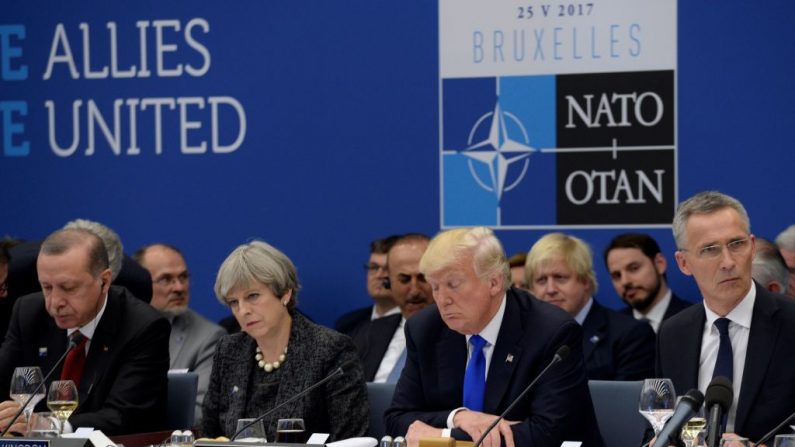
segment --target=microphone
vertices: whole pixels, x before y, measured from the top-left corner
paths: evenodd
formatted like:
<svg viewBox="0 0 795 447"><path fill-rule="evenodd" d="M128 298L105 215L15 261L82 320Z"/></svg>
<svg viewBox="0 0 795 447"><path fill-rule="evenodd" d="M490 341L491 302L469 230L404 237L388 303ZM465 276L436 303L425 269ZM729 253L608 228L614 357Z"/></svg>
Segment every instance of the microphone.
<svg viewBox="0 0 795 447"><path fill-rule="evenodd" d="M23 412L27 406L35 396L40 389L45 385L50 377L63 361L69 352L78 345L76 338L70 336L68 345L65 351L45 376L42 381L28 398L11 420L5 430L0 434L0 438L4 437Z"/></svg>
<svg viewBox="0 0 795 447"><path fill-rule="evenodd" d="M692 389L685 394L677 405L672 416L667 422L657 437L653 447L664 447L669 445L669 438L675 437L685 424L701 407L704 402L704 396L698 389Z"/></svg>
<svg viewBox="0 0 795 447"><path fill-rule="evenodd" d="M343 368L339 367L327 376L311 386L287 400L267 411L252 421L241 428L231 437L230 442L235 440L243 431L262 420L269 415L280 408L304 396L314 389L326 383L335 377L343 374Z"/></svg>
<svg viewBox="0 0 795 447"><path fill-rule="evenodd" d="M719 445L719 440L722 435L721 427L724 414L728 412L733 402L733 390L731 381L727 377L720 376L713 378L706 390L706 406L709 412L707 442L708 440L708 447L715 447Z"/></svg>
<svg viewBox="0 0 795 447"><path fill-rule="evenodd" d="M533 387L540 378L554 365L565 359L570 353L570 348L566 345L562 345L557 350L553 358L549 363L521 393L520 395L515 398L508 407L504 410L500 416L491 423L474 445L474 447L479 447L485 438L489 433L523 398Z"/></svg>
<svg viewBox="0 0 795 447"><path fill-rule="evenodd" d="M786 418L778 425L776 427L766 434L760 440L755 443L757 445L764 444L768 441L791 421L795 416L795 412Z"/></svg>

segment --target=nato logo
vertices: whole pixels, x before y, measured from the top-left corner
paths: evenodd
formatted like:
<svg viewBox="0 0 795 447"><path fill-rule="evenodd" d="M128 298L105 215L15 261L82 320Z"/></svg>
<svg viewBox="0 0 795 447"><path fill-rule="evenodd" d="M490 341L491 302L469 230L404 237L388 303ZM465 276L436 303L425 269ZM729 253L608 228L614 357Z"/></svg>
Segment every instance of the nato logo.
<svg viewBox="0 0 795 447"><path fill-rule="evenodd" d="M674 112L674 71L595 73L548 76L523 76L492 78L444 79L442 83L441 201L442 205L442 227L484 225L499 229L544 229L558 227L647 226L670 226L676 199Z"/></svg>
<svg viewBox="0 0 795 447"><path fill-rule="evenodd" d="M442 227L481 225L496 227L521 227L531 225L549 225L555 223L555 158L542 153L543 149L555 147L555 78L550 76L462 79L445 79L442 86Z"/></svg>

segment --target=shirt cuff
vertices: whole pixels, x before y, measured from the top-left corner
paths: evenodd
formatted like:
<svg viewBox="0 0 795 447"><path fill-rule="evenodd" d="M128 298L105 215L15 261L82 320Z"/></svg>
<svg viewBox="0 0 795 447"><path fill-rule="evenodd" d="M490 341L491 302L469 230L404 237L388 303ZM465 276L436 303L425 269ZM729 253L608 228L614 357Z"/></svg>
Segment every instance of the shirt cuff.
<svg viewBox="0 0 795 447"><path fill-rule="evenodd" d="M447 428L450 429L456 428L455 424L454 423L454 418L457 413L463 410L468 410L468 408L464 407L460 407L455 409L449 414L449 415L447 419Z"/></svg>

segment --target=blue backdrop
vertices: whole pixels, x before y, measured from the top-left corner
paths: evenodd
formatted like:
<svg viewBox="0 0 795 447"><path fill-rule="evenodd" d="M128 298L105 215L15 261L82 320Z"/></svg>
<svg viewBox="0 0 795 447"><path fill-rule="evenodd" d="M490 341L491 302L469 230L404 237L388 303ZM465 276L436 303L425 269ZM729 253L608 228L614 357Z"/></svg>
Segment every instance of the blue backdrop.
<svg viewBox="0 0 795 447"><path fill-rule="evenodd" d="M213 299L212 287L218 266L234 246L257 236L282 249L296 263L302 284L299 306L315 320L330 324L341 312L367 304L362 266L367 257L369 241L387 234L415 231L436 234L440 226L438 7L436 2L306 1L40 2L4 1L0 18L0 189L0 232L26 239L41 238L74 217L101 221L118 231L129 254L143 244L164 240L183 249L192 275L192 307L216 320L228 312ZM754 234L771 238L794 221L791 134L795 117L793 3L728 2L681 2L678 7L677 119L679 198L707 189L719 189L740 199L749 210ZM622 229L570 231L593 244L602 302L615 308L620 305L601 261L601 250ZM672 265L668 275L675 291L694 300L697 296L696 286L673 266L673 241L669 230L653 229ZM527 250L543 231L504 231L498 233L509 253ZM211 145L230 148L242 134L243 142L229 153L215 153ZM61 157L51 147L52 138L63 153L76 140L75 152ZM102 74L115 53L117 73ZM79 139L73 133L73 110L77 110ZM162 145L158 154L155 128L159 121ZM88 139L93 127L93 154Z"/></svg>

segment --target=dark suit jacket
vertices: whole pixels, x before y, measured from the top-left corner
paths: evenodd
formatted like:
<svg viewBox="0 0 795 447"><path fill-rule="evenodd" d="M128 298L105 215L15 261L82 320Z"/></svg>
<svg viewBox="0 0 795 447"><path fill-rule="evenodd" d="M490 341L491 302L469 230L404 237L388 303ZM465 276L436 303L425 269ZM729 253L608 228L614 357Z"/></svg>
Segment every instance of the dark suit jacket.
<svg viewBox="0 0 795 447"><path fill-rule="evenodd" d="M210 383L203 405L202 435L213 437L221 435L230 437L235 433L237 418L256 417L302 392L341 366L344 373L312 391L306 396L280 409L263 420L268 440L274 439L277 419L299 417L304 419L307 433L330 433L330 442L365 435L369 421L369 409L367 391L355 350L348 337L313 323L296 311L294 315L285 362L273 375L279 379L276 389L269 399L252 400L256 387L263 387L264 383L252 383L257 373L254 359L256 344L255 340L245 333L223 336L216 349Z"/></svg>
<svg viewBox="0 0 795 447"><path fill-rule="evenodd" d="M588 380L642 380L649 377L654 377L655 349L656 337L650 325L601 306L594 300L591 308L583 323L583 354L585 358Z"/></svg>
<svg viewBox="0 0 795 447"><path fill-rule="evenodd" d="M370 321L373 309L373 305L362 308L360 308L344 314L336 320L334 327L335 330L348 336L353 337L355 333Z"/></svg>
<svg viewBox="0 0 795 447"><path fill-rule="evenodd" d="M681 298L672 292L671 299L663 317L663 321L666 320L679 312L694 304ZM628 306L623 308L619 311L620 313L634 317L634 315L631 307Z"/></svg>
<svg viewBox="0 0 795 447"><path fill-rule="evenodd" d="M367 322L355 335L354 342L360 357L364 371L365 381L373 381L383 358L394 335L399 326L402 319L402 314L396 314L372 320Z"/></svg>
<svg viewBox="0 0 795 447"><path fill-rule="evenodd" d="M756 301L754 306L735 424L735 432L756 441L795 411L795 363L792 359L793 346L795 346L795 302L781 295L771 293L755 283L756 291ZM706 317L703 305L695 305L681 312L674 317L664 322L658 335L657 362L657 376L671 378L678 394L683 394L690 389L697 388L702 335Z"/></svg>
<svg viewBox="0 0 795 447"><path fill-rule="evenodd" d="M81 381L78 385L79 406L69 420L74 427L90 426L111 435L157 431L163 427L169 358L168 348L170 328L168 321L146 303L133 297L123 288L111 286L105 310L92 338ZM14 308L7 336L0 350L0 399L8 398L10 379L15 366L38 365L45 375L65 351L67 340L66 330L59 329L46 311L42 294L36 293L18 299ZM56 380L61 374L59 366L50 380Z"/></svg>
<svg viewBox="0 0 795 447"><path fill-rule="evenodd" d="M484 401L484 413L500 414L549 363L560 346L567 345L572 349L570 355L540 379L533 390L507 415L505 419L523 421L512 427L516 446L557 447L565 440L581 440L584 446L602 446L588 388L582 352L582 329L569 315L555 306L545 303L518 289L510 289L507 293L506 307L489 370ZM420 420L434 427L445 427L449 413L462 405L463 383L467 360L467 348L465 336L448 328L443 321L436 306L432 304L408 320L406 327L407 361L397 385L392 404L385 414L387 432L392 435L404 435L413 421ZM468 438L463 431L457 429L452 432L456 438Z"/></svg>

